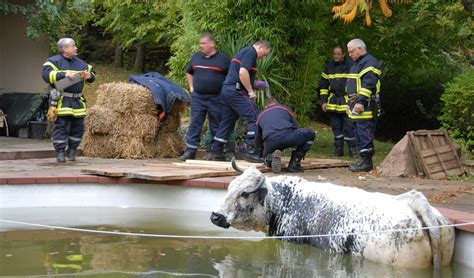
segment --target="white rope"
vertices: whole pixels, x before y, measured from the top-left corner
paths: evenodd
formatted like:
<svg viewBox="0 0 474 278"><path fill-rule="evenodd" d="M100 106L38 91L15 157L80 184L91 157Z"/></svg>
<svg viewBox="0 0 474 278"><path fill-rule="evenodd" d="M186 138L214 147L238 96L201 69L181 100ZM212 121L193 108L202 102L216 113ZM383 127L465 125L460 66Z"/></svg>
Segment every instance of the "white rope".
<svg viewBox="0 0 474 278"><path fill-rule="evenodd" d="M39 227L49 229L54 229L80 232L115 235L134 236L147 237L162 238L185 239L216 239L220 240L249 239L287 239L308 238L331 237L345 237L350 236L378 234L385 233L392 233L408 231L423 230L439 228L456 227L474 225L474 222L463 223L459 224L452 224L435 226L416 228L396 229L382 230L369 232L351 233L321 234L319 235L305 235L283 236L215 236L193 235L177 235L157 234L135 233L128 232L108 231L86 229L67 227L40 224L17 221L2 219L0 219L0 222L28 226Z"/></svg>

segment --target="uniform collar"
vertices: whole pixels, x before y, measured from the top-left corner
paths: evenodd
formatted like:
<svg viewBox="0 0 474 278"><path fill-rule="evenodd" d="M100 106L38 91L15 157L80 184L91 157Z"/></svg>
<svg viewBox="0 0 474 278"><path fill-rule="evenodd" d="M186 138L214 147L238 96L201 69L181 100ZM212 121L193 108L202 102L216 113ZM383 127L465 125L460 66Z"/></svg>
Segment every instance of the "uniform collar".
<svg viewBox="0 0 474 278"><path fill-rule="evenodd" d="M213 54L209 56L205 56L207 55L201 51L200 54L201 52L201 57L208 59L213 57L217 55L218 54L218 50L216 48L216 52Z"/></svg>
<svg viewBox="0 0 474 278"><path fill-rule="evenodd" d="M359 62L360 61L370 53L366 52L365 54L360 56L355 62Z"/></svg>

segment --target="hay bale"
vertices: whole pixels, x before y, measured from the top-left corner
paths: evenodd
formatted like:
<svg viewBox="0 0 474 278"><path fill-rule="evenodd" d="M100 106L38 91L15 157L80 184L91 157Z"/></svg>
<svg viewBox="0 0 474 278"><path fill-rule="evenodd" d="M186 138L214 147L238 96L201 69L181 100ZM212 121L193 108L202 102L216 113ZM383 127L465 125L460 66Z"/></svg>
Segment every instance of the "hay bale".
<svg viewBox="0 0 474 278"><path fill-rule="evenodd" d="M116 150L115 143L110 136L104 135L92 135L86 132L83 139L83 154L88 157L109 158L118 158Z"/></svg>
<svg viewBox="0 0 474 278"><path fill-rule="evenodd" d="M185 147L183 139L176 131L172 133L160 133L159 138L156 142L155 149L156 147L156 151L155 158L171 158L179 156L183 152Z"/></svg>
<svg viewBox="0 0 474 278"><path fill-rule="evenodd" d="M88 108L88 113L85 119L85 123L86 133L94 135L103 135L110 134L114 127L114 122L109 120L111 118L116 118L116 112L110 109L102 107L96 105L89 109Z"/></svg>
<svg viewBox="0 0 474 278"><path fill-rule="evenodd" d="M97 98L96 105L116 111L125 114L157 114L157 109L150 91L146 88L140 85L131 84L123 82L114 82L103 84L96 90Z"/></svg>
<svg viewBox="0 0 474 278"><path fill-rule="evenodd" d="M89 111L85 121L85 134L83 142L84 155L93 157L139 159L144 158L167 158L180 156L184 149L184 143L182 138L177 132L180 126L180 113L185 106L178 100L162 124L158 122L158 110L153 100L151 92L144 87L121 82L102 84L97 91L97 102Z"/></svg>

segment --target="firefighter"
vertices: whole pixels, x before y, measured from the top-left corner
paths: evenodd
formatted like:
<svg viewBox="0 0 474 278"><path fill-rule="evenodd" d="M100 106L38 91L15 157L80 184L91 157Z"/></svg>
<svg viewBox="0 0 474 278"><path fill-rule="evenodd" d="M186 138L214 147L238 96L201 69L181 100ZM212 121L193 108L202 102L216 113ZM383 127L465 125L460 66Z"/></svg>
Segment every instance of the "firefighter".
<svg viewBox="0 0 474 278"><path fill-rule="evenodd" d="M262 162L261 153L262 150L257 150L254 145L255 127L257 116L260 112L256 104L255 100L257 96L254 90L257 67L256 69L257 59L263 59L268 55L271 49L270 42L263 40L255 42L252 46L248 46L239 50L231 61L230 67L222 88L221 93L222 107L221 120L212 145L213 160L220 161L226 160L223 151L223 146L227 141L231 132L234 130L235 124L239 116L247 121L246 151L245 160L252 162Z"/></svg>
<svg viewBox="0 0 474 278"><path fill-rule="evenodd" d="M315 137L315 133L312 129L306 128L298 128L295 118L295 113L289 108L280 104L276 98L272 97L265 100L265 110L259 114L256 124L256 131L255 144L259 150L263 144L263 155L265 166L272 168L272 172L278 174L281 170L281 152L287 148L294 148L288 166L288 172L303 172L304 170L301 165L301 161L313 145Z"/></svg>
<svg viewBox="0 0 474 278"><path fill-rule="evenodd" d="M367 52L365 43L359 39L353 39L347 45L348 51L350 56L354 61L349 73L347 84L347 92L350 99L350 106L347 112L355 126L356 140L359 151L360 158L358 162L349 166L349 170L354 172L369 171L373 169L372 157L375 151L373 143L377 119L380 113L380 96L379 98L380 85L381 65L372 55Z"/></svg>
<svg viewBox="0 0 474 278"><path fill-rule="evenodd" d="M57 162L64 163L67 159L74 162L76 158L76 151L80 144L84 133L84 118L86 115L86 101L82 93L85 81L92 83L95 79L95 74L91 66L77 57L77 48L74 40L70 38L61 38L57 44L60 54L48 58L47 62L43 64L42 75L43 80L51 85L51 89L50 107L48 111L48 119L54 122L53 133L53 145L57 153ZM59 86L58 82L64 84L64 81L70 81L69 86Z"/></svg>
<svg viewBox="0 0 474 278"><path fill-rule="evenodd" d="M188 66L186 75L192 99L191 104L191 122L188 131L186 144L187 148L179 160L195 159L198 148L200 144L201 130L207 114L208 115L209 131L213 138L219 125L221 113L221 107L220 92L230 64L230 60L229 56L216 49L216 43L212 33L203 33L200 37L199 43L201 51L194 54Z"/></svg>
<svg viewBox="0 0 474 278"><path fill-rule="evenodd" d="M334 136L334 143L335 145L334 156L344 156L344 141L346 141L349 148L349 157L352 158L356 155L356 141L353 125L346 112L348 105L348 97L345 91L347 76L353 63L350 59L345 58L343 47L337 46L333 49L333 61L327 64L321 76L320 89L320 96L322 111L329 113L330 122Z"/></svg>

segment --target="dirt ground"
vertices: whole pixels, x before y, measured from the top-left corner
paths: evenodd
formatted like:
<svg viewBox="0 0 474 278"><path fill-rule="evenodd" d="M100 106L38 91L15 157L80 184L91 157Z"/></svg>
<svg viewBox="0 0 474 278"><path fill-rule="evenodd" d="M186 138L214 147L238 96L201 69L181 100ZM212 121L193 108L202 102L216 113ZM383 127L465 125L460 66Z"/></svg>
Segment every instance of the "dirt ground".
<svg viewBox="0 0 474 278"><path fill-rule="evenodd" d="M430 180L418 178L392 178L382 177L378 175L373 171L368 173L352 173L346 168L329 168L327 169L318 169L304 172L301 176L309 180L315 181L328 182L348 186L357 187L368 191L388 193L394 195L400 194L415 189L423 193L429 199L430 203L437 206L455 209L470 212L474 212L474 182L439 180Z"/></svg>

